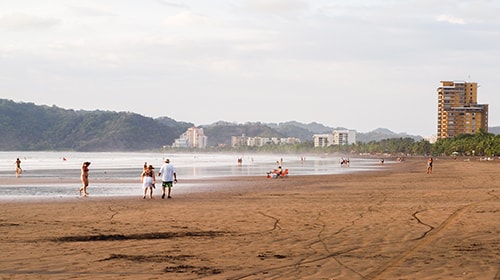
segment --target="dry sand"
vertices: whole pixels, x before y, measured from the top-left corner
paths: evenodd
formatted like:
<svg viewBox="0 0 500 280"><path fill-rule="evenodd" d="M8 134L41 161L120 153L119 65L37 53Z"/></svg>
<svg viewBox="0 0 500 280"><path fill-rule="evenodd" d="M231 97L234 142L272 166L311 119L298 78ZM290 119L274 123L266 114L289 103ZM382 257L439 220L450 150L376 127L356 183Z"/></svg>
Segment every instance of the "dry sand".
<svg viewBox="0 0 500 280"><path fill-rule="evenodd" d="M171 200L132 198L84 198L53 202L1 202L0 233L0 279L308 279L500 279L500 161L488 162L436 159L433 174L425 174L426 160L422 158L395 164L386 171L326 176L292 176L282 179L267 179L263 177L232 178L205 181L211 192L176 195L175 188L182 188L182 181L175 186Z"/></svg>

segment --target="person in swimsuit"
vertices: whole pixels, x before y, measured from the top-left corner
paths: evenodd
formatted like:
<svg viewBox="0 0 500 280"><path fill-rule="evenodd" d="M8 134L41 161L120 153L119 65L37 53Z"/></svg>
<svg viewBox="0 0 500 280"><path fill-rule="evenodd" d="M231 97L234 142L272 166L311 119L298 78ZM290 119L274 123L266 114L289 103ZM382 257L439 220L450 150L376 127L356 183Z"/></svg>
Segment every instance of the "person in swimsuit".
<svg viewBox="0 0 500 280"><path fill-rule="evenodd" d="M91 163L89 162L85 162L82 164L81 171L81 175L82 187L80 187L79 192L80 195L82 195L82 190L85 197L88 196L87 189L89 182L88 176L89 168L88 168Z"/></svg>
<svg viewBox="0 0 500 280"><path fill-rule="evenodd" d="M146 170L143 171L141 175L141 179L143 191L143 199L145 199L148 191L149 190L150 195L150 199L153 199L153 190L155 183L155 178L154 167L151 165L149 165Z"/></svg>
<svg viewBox="0 0 500 280"><path fill-rule="evenodd" d="M431 157L430 156L427 162L427 174L431 174L432 173L433 163L433 158Z"/></svg>
<svg viewBox="0 0 500 280"><path fill-rule="evenodd" d="M20 167L21 163L21 162L19 158L18 157L15 163L16 165L16 177L18 177L22 172L21 165Z"/></svg>

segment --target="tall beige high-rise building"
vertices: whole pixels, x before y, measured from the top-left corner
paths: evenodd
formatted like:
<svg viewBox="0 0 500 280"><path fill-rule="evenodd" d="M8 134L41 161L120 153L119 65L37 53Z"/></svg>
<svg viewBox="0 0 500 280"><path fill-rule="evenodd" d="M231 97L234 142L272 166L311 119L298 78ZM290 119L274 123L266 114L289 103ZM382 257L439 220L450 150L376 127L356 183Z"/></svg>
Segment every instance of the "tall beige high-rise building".
<svg viewBox="0 0 500 280"><path fill-rule="evenodd" d="M477 104L477 89L478 87L476 82L450 81L441 81L441 86L437 89L438 97L438 118L437 139L453 137L462 134L473 134L482 129L487 132L488 130L488 104Z"/></svg>

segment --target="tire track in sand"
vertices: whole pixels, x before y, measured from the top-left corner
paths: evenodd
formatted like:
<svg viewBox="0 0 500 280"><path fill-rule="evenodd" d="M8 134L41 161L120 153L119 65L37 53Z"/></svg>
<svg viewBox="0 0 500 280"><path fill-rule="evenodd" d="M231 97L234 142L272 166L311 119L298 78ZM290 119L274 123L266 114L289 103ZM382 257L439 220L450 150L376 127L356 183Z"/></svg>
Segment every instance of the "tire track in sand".
<svg viewBox="0 0 500 280"><path fill-rule="evenodd" d="M364 277L364 279L381 279L384 274L390 271L390 269L398 265L414 253L420 248L427 245L435 240L438 235L444 230L453 222L469 209L480 204L493 200L499 199L499 197L490 192L487 193L492 197L487 199L469 204L459 208L455 211L442 223L437 227L428 232L421 237L418 242L411 246L405 251L388 263L380 268Z"/></svg>

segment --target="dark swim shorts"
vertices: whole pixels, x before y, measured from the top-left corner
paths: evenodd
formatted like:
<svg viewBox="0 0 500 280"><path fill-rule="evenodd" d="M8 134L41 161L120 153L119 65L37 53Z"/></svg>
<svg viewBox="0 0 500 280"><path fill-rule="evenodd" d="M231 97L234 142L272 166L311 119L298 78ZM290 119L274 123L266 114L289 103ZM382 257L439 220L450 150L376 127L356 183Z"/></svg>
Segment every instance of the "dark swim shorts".
<svg viewBox="0 0 500 280"><path fill-rule="evenodd" d="M165 182L166 181L162 182L162 187L166 188L164 187L172 188L173 186L173 182L171 181L167 181Z"/></svg>

